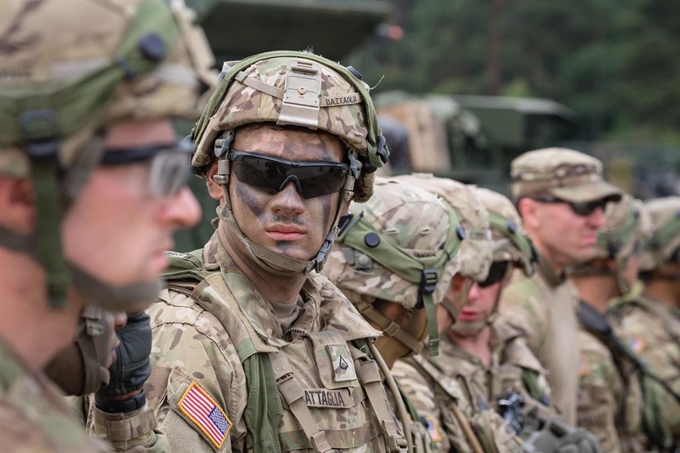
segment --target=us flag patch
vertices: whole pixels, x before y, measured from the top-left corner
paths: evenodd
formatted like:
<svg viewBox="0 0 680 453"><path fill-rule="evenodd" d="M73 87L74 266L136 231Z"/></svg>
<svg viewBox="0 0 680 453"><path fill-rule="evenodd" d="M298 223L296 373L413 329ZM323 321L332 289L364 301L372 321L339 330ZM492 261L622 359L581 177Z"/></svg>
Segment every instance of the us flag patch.
<svg viewBox="0 0 680 453"><path fill-rule="evenodd" d="M192 383L178 402L178 409L197 425L207 437L218 449L222 446L231 427L231 422L223 411L215 402L196 382Z"/></svg>

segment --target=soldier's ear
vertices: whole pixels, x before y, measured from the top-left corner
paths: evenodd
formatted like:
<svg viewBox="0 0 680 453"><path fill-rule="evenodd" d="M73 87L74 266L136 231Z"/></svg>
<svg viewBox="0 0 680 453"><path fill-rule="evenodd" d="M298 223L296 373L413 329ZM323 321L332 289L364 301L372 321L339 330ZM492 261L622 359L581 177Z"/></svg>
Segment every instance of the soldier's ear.
<svg viewBox="0 0 680 453"><path fill-rule="evenodd" d="M540 203L524 196L517 204L517 208L522 218L524 228L528 231L532 231L537 229L540 227L541 219L539 209L540 211Z"/></svg>
<svg viewBox="0 0 680 453"><path fill-rule="evenodd" d="M36 217L36 201L32 183L30 179L26 178L0 178L0 225L22 234L29 234L33 231Z"/></svg>
<svg viewBox="0 0 680 453"><path fill-rule="evenodd" d="M207 170L206 175L206 184L210 197L216 200L220 200L224 197L223 190L221 185L215 182L214 178L218 170L217 159L213 159Z"/></svg>

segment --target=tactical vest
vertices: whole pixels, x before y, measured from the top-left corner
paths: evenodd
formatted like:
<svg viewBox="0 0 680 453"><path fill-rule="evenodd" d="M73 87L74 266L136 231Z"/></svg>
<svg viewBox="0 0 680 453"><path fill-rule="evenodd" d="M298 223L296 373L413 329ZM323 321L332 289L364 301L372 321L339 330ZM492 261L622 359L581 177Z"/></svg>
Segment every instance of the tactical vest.
<svg viewBox="0 0 680 453"><path fill-rule="evenodd" d="M378 366L366 347L366 338L356 335L348 340L352 334L334 329L333 323L328 322L315 332L297 332L292 327L290 341L270 337L267 332L262 332L250 321L238 302L249 297L259 297L249 280L239 272L208 271L202 263L202 249L188 254L171 254L171 267L166 277L169 289L189 296L221 322L236 348L245 372L248 389L248 398L244 416L253 452L290 452L299 451L328 452L362 450L360 451L405 453L407 443L388 406ZM218 258L225 253L220 247Z"/></svg>
<svg viewBox="0 0 680 453"><path fill-rule="evenodd" d="M473 451L480 451L486 453L518 453L523 452L522 443L508 427L504 421L486 401L485 397L479 394L470 386L444 374L437 366L421 355L405 360L429 379L435 385L433 389L436 401L451 401L447 406L447 413L442 414L443 418L452 418L455 424L459 425L468 444L472 447Z"/></svg>
<svg viewBox="0 0 680 453"><path fill-rule="evenodd" d="M662 409L664 394L664 390L651 377L643 364L633 351L615 334L605 317L585 302L580 302L579 309L579 319L583 327L592 335L606 346L611 353L624 386L623 410L617 415L617 425L626 429L630 426L629 420L640 415L631 413L638 407L628 407L628 394L632 391L637 391L634 386L641 390L642 408L642 426L645 434L652 444L663 451L670 448L672 441L671 434L663 419ZM641 443L639 439L631 438L630 433L625 432L621 435L633 446Z"/></svg>

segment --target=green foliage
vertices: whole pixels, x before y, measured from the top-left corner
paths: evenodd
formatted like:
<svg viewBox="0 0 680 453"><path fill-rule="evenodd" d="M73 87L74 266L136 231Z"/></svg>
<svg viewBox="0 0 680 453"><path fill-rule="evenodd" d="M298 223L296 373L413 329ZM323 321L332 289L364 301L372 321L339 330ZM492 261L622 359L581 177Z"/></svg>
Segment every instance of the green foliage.
<svg viewBox="0 0 680 453"><path fill-rule="evenodd" d="M680 86L677 82L680 75L680 32L677 21L680 16L680 2L661 0L577 0L570 2L535 0L394 0L396 9L395 18L405 30L404 38L398 42L373 41L348 59L361 70L369 84L385 76L378 90L399 89L416 92L429 92L548 97L563 103L577 111L583 119L585 137L595 139L613 136L653 134L658 142L667 138L675 142L680 125Z"/></svg>

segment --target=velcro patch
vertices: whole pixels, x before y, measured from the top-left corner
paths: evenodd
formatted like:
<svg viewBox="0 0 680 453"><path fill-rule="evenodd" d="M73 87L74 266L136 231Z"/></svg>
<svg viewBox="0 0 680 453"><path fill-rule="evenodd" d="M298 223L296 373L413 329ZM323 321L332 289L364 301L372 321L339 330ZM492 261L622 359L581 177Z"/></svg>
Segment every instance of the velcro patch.
<svg viewBox="0 0 680 453"><path fill-rule="evenodd" d="M646 342L642 338L636 337L632 337L629 343L629 347L637 354L639 354L644 350L646 346Z"/></svg>
<svg viewBox="0 0 680 453"><path fill-rule="evenodd" d="M232 424L226 414L215 402L196 382L192 382L178 402L178 409L196 424L196 425L219 450L223 444L231 428Z"/></svg>
<svg viewBox="0 0 680 453"><path fill-rule="evenodd" d="M327 345L326 347L332 363L333 377L334 382L344 382L356 380L357 378L352 357L350 352L346 344L338 344L334 345Z"/></svg>
<svg viewBox="0 0 680 453"><path fill-rule="evenodd" d="M352 407L353 400L350 396L348 390L344 389L337 390L319 389L304 389L305 404L309 407L338 408L348 408Z"/></svg>
<svg viewBox="0 0 680 453"><path fill-rule="evenodd" d="M442 441L442 437L439 429L437 421L431 416L424 416L422 417L427 424L427 429L433 442L438 443Z"/></svg>

